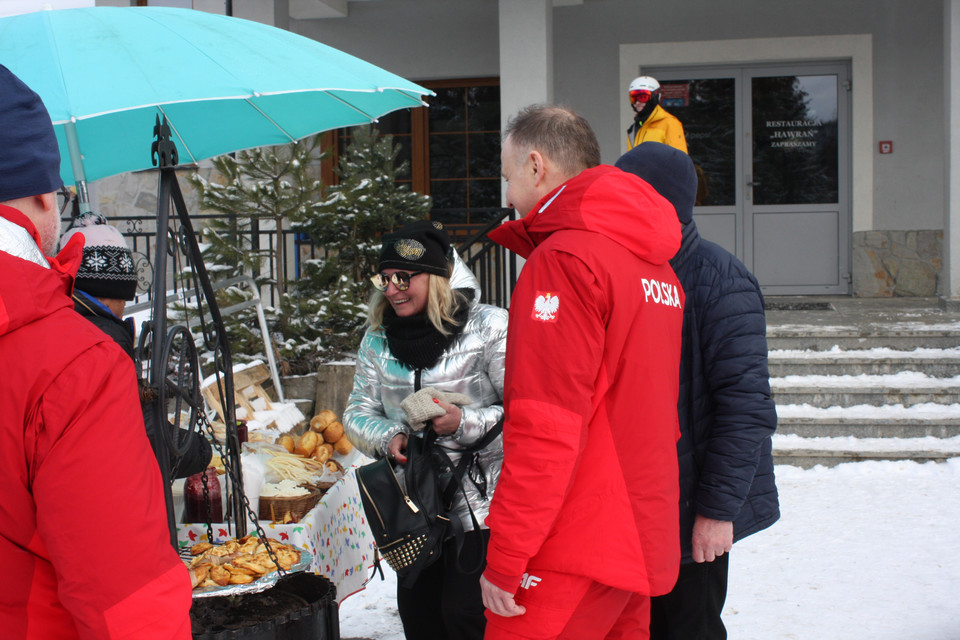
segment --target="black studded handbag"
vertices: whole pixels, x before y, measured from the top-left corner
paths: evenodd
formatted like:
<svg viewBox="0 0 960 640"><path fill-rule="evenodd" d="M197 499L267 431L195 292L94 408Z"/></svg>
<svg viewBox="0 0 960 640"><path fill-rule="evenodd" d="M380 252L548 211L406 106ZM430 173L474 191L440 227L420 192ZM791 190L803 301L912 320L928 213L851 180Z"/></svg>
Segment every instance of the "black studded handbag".
<svg viewBox="0 0 960 640"><path fill-rule="evenodd" d="M457 549L461 547L464 533L460 518L452 511L456 494L463 491L462 480L464 476L473 477L469 468L476 462L473 453L489 445L502 431L502 420L476 444L464 450L457 465L452 464L444 448L436 444L437 434L430 428L425 429L423 437L409 436L406 452L407 461L403 466L385 457L357 469L357 477L362 505L378 551L397 574L403 587L412 585L421 571L439 559L444 541L452 537L457 539ZM471 509L474 531L479 535L480 527Z"/></svg>

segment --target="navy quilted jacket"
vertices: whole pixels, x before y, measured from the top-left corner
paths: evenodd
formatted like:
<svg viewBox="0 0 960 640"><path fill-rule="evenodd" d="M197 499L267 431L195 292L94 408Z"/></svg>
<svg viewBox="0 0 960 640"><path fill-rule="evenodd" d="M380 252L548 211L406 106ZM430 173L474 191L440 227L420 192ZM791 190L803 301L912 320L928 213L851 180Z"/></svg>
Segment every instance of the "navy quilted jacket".
<svg viewBox="0 0 960 640"><path fill-rule="evenodd" d="M680 479L680 525L683 562L691 562L691 537L695 515L734 522L734 541L770 526L779 518L779 505L774 475L771 441L777 422L775 405L770 395L763 299L758 282L741 261L720 246L701 238L693 221L684 227L681 248L671 262L686 295L684 310L678 410L682 436L678 443Z"/></svg>

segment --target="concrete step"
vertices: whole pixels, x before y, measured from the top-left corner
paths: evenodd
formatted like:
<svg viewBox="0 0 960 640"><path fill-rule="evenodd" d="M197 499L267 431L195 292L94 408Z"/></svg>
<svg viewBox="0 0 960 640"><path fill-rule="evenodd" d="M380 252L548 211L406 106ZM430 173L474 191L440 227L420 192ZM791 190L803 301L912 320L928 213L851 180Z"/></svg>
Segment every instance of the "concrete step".
<svg viewBox="0 0 960 640"><path fill-rule="evenodd" d="M872 375L893 374L905 371L922 372L933 377L951 377L960 375L960 349L931 349L925 348L911 351L883 350L816 351L784 350L772 350L767 357L771 377L783 377L789 375L854 375L867 374Z"/></svg>
<svg viewBox="0 0 960 640"><path fill-rule="evenodd" d="M803 350L826 351L836 347L846 350L857 350L879 348L885 348L904 351L920 348L935 348L942 349L960 347L960 333L954 328L879 325L866 328L850 326L781 325L768 325L767 332L768 350Z"/></svg>
<svg viewBox="0 0 960 640"><path fill-rule="evenodd" d="M880 461L908 460L918 462L940 462L960 456L960 437L945 438L925 437L896 439L839 437L833 438L808 438L786 435L775 435L773 449L775 464L787 464L808 468L818 465L831 466L846 462L875 460Z"/></svg>
<svg viewBox="0 0 960 640"><path fill-rule="evenodd" d="M847 407L858 405L885 406L898 404L907 407L925 403L950 404L960 403L960 386L945 387L936 385L911 387L907 388L882 386L872 387L852 385L848 386L805 386L793 385L779 388L775 387L776 379L771 379L772 395L777 404L809 405L823 408L836 406Z"/></svg>
<svg viewBox="0 0 960 640"><path fill-rule="evenodd" d="M831 467L850 462L877 461L894 461L907 460L920 463L931 462L944 462L952 458L960 457L960 452L924 451L918 452L908 451L867 452L839 450L798 449L781 452L774 451L774 465L789 465L808 469L818 465Z"/></svg>
<svg viewBox="0 0 960 640"><path fill-rule="evenodd" d="M867 418L861 417L841 418L787 417L778 417L777 434L805 437L837 437L848 436L860 438L914 438L926 436L945 438L960 436L960 418L951 417L923 419L897 418Z"/></svg>

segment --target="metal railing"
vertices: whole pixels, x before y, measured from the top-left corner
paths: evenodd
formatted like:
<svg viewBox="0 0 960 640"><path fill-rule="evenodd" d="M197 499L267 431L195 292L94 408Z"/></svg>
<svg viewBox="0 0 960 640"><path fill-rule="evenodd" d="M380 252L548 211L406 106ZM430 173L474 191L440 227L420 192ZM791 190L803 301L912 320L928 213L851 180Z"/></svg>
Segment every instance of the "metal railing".
<svg viewBox="0 0 960 640"><path fill-rule="evenodd" d="M469 218L461 217L466 210L437 210L441 217L451 221L444 223L465 263L474 273L480 283L482 299L485 303L508 308L510 293L518 272L518 261L515 255L490 241L485 235L504 220L516 216L513 209L500 208L472 209ZM285 244L287 260L283 262L277 260L278 235L272 221L261 221L250 228L239 230L249 245L265 254L260 269L250 276L266 276L267 283L261 286L260 295L265 306L276 306L280 298L277 282L290 282L299 278L303 261L326 257L326 248L315 246L308 236L291 229L283 229L280 234L281 241ZM131 250L151 265L155 264L156 236L156 221L150 216L116 216L108 219L128 240ZM223 220L225 216L214 214L190 214L198 234L202 237L205 220ZM488 220L485 225L456 223L452 219ZM137 301L142 304L151 297L146 291ZM171 289L177 289L177 283L171 283ZM69 223L69 216L63 222Z"/></svg>

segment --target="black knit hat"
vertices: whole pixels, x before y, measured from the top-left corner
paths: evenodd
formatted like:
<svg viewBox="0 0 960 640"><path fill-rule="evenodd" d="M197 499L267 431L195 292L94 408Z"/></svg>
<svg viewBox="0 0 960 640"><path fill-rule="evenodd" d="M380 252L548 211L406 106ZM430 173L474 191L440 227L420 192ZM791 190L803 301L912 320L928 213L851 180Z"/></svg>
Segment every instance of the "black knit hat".
<svg viewBox="0 0 960 640"><path fill-rule="evenodd" d="M390 268L427 272L446 277L450 277L450 260L451 240L441 223L425 220L421 220L406 225L393 233L384 235L378 267L380 271Z"/></svg>
<svg viewBox="0 0 960 640"><path fill-rule="evenodd" d="M70 227L61 238L61 246L65 246L71 237L76 234L84 235L83 260L75 278L75 288L97 298L107 298L131 301L136 297L138 281L134 260L125 239L119 231L98 214L87 213L73 220Z"/></svg>
<svg viewBox="0 0 960 640"><path fill-rule="evenodd" d="M623 170L638 176L648 183L662 196L673 204L680 222L686 224L692 221L697 189L697 175L692 161L686 153L663 143L646 141L627 152L616 161L615 166Z"/></svg>
<svg viewBox="0 0 960 640"><path fill-rule="evenodd" d="M60 158L59 149L50 116L40 97L7 68L0 64L0 202L54 192L64 184L60 176Z"/></svg>

